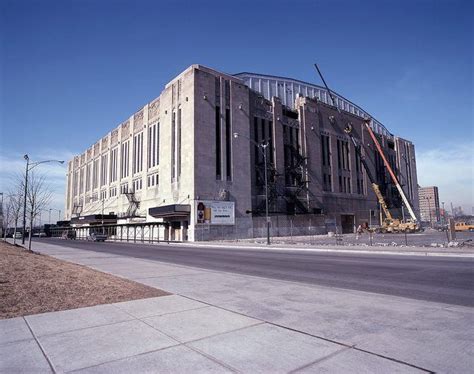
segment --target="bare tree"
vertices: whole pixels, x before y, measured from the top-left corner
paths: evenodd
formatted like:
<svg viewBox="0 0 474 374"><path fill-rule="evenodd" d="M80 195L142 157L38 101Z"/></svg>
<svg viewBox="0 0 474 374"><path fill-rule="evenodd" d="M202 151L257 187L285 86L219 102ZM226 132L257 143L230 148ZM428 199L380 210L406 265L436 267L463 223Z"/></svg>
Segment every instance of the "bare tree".
<svg viewBox="0 0 474 374"><path fill-rule="evenodd" d="M4 235L5 240L8 229L12 224L14 228L13 237L13 244L16 244L16 234L18 226L19 221L21 216L23 204L23 194L24 186L23 181L21 175L18 175L12 179L12 183L7 195L7 213L5 217L6 219L6 228Z"/></svg>
<svg viewBox="0 0 474 374"><path fill-rule="evenodd" d="M26 200L27 210L27 214L30 222L29 239L28 249L31 250L31 241L33 229L33 224L36 217L39 216L40 212L47 207L51 200L52 196L52 192L50 188L46 183L46 176L42 174L31 172L30 171L29 176Z"/></svg>

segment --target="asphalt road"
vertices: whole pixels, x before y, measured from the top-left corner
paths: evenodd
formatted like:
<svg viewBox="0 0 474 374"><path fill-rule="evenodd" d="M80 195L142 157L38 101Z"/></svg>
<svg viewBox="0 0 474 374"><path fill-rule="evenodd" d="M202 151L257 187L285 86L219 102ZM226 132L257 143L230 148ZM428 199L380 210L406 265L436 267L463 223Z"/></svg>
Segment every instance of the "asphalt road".
<svg viewBox="0 0 474 374"><path fill-rule="evenodd" d="M466 258L432 257L384 255L337 254L291 251L281 251L245 249L228 249L184 246L177 244L150 245L123 243L100 243L81 241L64 241L60 239L42 239L36 240L77 248L169 263L289 281L392 295L457 305L474 306L474 259Z"/></svg>

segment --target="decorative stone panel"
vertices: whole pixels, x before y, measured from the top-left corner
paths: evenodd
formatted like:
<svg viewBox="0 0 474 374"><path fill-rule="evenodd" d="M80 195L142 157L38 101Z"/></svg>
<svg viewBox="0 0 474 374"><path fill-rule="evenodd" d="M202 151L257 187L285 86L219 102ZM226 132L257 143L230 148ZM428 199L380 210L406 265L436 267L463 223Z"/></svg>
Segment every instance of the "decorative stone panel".
<svg viewBox="0 0 474 374"><path fill-rule="evenodd" d="M101 151L107 150L108 144L108 136L107 136L103 138L102 137L101 144Z"/></svg>
<svg viewBox="0 0 474 374"><path fill-rule="evenodd" d="M94 157L97 157L99 155L100 151L100 142L97 142L93 147L94 151L93 154L94 152Z"/></svg>
<svg viewBox="0 0 474 374"><path fill-rule="evenodd" d="M128 137L130 134L130 123L131 122L127 121L123 123L122 122L121 129L121 138L123 139L128 138Z"/></svg>
<svg viewBox="0 0 474 374"><path fill-rule="evenodd" d="M143 128L143 115L144 117L143 109L138 112L134 114L134 122L133 126L134 130L134 133L141 131Z"/></svg>
<svg viewBox="0 0 474 374"><path fill-rule="evenodd" d="M114 145L118 143L118 136L119 134L118 129L114 129L111 133L111 145Z"/></svg>
<svg viewBox="0 0 474 374"><path fill-rule="evenodd" d="M148 109L148 119L149 121L156 118L159 114L160 102L159 98L157 98L149 104Z"/></svg>

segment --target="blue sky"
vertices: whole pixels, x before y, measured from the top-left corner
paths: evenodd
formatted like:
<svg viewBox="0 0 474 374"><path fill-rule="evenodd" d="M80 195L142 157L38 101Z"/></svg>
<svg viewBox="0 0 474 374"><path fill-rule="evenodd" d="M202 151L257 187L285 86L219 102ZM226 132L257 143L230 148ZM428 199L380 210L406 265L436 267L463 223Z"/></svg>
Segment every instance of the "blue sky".
<svg viewBox="0 0 474 374"><path fill-rule="evenodd" d="M470 214L473 203L473 50L472 1L427 0L395 1L190 1L114 1L110 0L52 1L2 0L1 5L0 33L1 37L0 140L0 191L8 188L8 175L23 165L22 155L28 151L32 159L67 158L82 151L160 93L166 83L190 64L199 63L229 73L248 71L292 77L310 82L320 83L312 65L318 61L331 88L364 108L399 136L412 140L416 144L420 184L440 186L441 200L463 206ZM52 165L47 168L55 189L54 207L61 210L65 170Z"/></svg>

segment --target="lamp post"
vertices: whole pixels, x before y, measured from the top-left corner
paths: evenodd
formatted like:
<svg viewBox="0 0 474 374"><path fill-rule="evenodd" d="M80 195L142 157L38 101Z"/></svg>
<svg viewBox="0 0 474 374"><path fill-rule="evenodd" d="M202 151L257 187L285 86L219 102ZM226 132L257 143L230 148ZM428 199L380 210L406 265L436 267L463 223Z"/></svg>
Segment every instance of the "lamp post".
<svg viewBox="0 0 474 374"><path fill-rule="evenodd" d="M49 222L51 225L51 211L58 211L58 221L60 221L61 217L60 219L61 214L61 210L52 208L49 208Z"/></svg>
<svg viewBox="0 0 474 374"><path fill-rule="evenodd" d="M252 139L244 135L237 133L237 132L233 134L235 139L241 136L247 139L252 143L257 146L260 151L262 152L264 160L264 172L265 194L265 209L266 221L267 241L267 245L271 245L270 236L270 223L269 210L268 191L268 187L267 164L267 147L269 146L269 142L265 141L261 143L258 143Z"/></svg>
<svg viewBox="0 0 474 374"><path fill-rule="evenodd" d="M36 162L30 162L29 156L25 153L24 158L26 160L25 179L23 209L23 223L22 240L22 244L26 243L25 242L26 222L26 207L28 183L28 172L37 166L44 163L55 162L62 164L65 162L61 160L47 160ZM30 230L32 229L31 227Z"/></svg>

